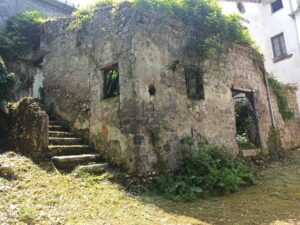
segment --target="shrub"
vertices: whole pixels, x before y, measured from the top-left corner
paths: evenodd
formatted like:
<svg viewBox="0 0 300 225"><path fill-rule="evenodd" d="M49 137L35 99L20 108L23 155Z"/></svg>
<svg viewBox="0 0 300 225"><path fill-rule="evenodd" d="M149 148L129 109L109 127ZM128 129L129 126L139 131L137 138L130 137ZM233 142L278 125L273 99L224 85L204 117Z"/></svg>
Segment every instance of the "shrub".
<svg viewBox="0 0 300 225"><path fill-rule="evenodd" d="M151 188L151 192L165 197L172 200L179 201L189 201L201 196L220 195L229 194L235 192L241 187L254 184L255 178L255 174L247 164L240 159L235 159L230 155L225 147L212 146L207 144L199 143L198 146L198 150L191 154L190 156L186 161L184 165L175 176L162 175L155 178L155 182Z"/></svg>
<svg viewBox="0 0 300 225"><path fill-rule="evenodd" d="M39 43L39 34L40 32L39 25L42 21L42 18L39 12L35 11L30 12L26 12L15 16L8 19L6 29L5 31L0 31L0 51L2 57L8 60L21 55L25 53L27 50L35 48Z"/></svg>

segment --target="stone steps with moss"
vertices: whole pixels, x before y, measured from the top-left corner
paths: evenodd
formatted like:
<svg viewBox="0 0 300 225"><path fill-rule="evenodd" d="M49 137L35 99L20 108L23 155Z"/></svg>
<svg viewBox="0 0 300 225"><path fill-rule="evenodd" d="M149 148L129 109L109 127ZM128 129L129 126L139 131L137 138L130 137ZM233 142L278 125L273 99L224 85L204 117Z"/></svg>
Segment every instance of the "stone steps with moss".
<svg viewBox="0 0 300 225"><path fill-rule="evenodd" d="M57 168L60 169L73 169L77 166L84 165L86 165L99 162L100 160L100 155L98 154L83 154L81 155L62 156L56 156L52 158L52 161Z"/></svg>
<svg viewBox="0 0 300 225"><path fill-rule="evenodd" d="M63 126L59 125L49 125L49 131L66 131L66 130Z"/></svg>
<svg viewBox="0 0 300 225"><path fill-rule="evenodd" d="M49 144L52 145L79 145L83 143L83 140L81 138L71 137L49 137Z"/></svg>
<svg viewBox="0 0 300 225"><path fill-rule="evenodd" d="M97 173L104 172L109 165L106 163L100 163L100 155L94 153L92 148L88 145L83 145L83 139L76 136L76 134L69 132L55 120L51 120L49 123L49 147L48 145L49 152L52 157L52 162L58 169L63 170L71 170L78 166L80 169L80 171L84 171L88 172L91 171Z"/></svg>
<svg viewBox="0 0 300 225"><path fill-rule="evenodd" d="M50 155L55 156L72 155L86 154L91 152L91 149L89 145L49 145L48 147L50 154Z"/></svg>
<svg viewBox="0 0 300 225"><path fill-rule="evenodd" d="M74 137L76 136L75 134L70 132L56 131L49 131L49 135L50 139L52 137L66 137L66 138L70 137Z"/></svg>

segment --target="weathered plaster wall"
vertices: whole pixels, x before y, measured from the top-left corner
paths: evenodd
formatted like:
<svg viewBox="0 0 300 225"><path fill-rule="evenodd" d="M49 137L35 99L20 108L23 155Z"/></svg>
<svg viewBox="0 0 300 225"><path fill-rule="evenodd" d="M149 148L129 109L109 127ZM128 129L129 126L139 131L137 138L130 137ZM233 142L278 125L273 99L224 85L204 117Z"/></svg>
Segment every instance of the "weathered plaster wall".
<svg viewBox="0 0 300 225"><path fill-rule="evenodd" d="M68 6L54 0L0 0L0 29L3 29L5 27L7 19L19 13L21 13L27 11L31 11L35 10L40 11L42 15L46 17L50 16L55 17L59 17L69 15L73 12L73 7Z"/></svg>
<svg viewBox="0 0 300 225"><path fill-rule="evenodd" d="M169 169L175 169L182 162L182 151L180 141L183 137L190 136L200 140L205 140L212 144L227 146L234 154L238 154L238 148L235 138L236 133L234 105L232 94L232 89L243 90L250 90L253 94L258 121L258 126L262 148L266 149L271 120L263 74L260 68L257 56L247 47L233 45L216 54L202 66L199 58L192 56L184 49L192 32L178 22L161 17L156 14L148 13L134 9L127 5L123 5L116 14L111 14L108 8L97 10L93 20L87 28L84 37L79 33L66 30L69 19L46 24L43 31L41 49L44 55L43 69L46 103L55 113L66 121L78 132L84 133L94 147L100 151L108 158L134 172L144 172L157 170L157 165L163 165ZM203 67L204 75L204 88L205 98L201 100L188 100L184 67L179 65L173 72L168 66L175 60L184 61L186 65ZM103 99L103 69L117 62L120 73L120 96L107 99ZM149 130L155 131L160 140L154 147L149 134ZM156 90L155 96L150 96L148 89L150 84L154 85ZM282 122L281 127L290 127ZM277 119L281 116L275 112ZM290 130L286 129L285 137Z"/></svg>

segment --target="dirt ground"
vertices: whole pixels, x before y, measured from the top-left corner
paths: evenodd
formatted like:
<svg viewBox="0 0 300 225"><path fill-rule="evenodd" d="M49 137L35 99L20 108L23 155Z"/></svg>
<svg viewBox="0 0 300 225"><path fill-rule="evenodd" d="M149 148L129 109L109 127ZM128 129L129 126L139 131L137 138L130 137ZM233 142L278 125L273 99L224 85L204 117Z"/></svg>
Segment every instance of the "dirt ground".
<svg viewBox="0 0 300 225"><path fill-rule="evenodd" d="M300 151L296 151L281 162L272 164L267 168L261 171L256 185L242 190L229 196L202 199L189 203L177 203L159 198L134 196L125 191L123 187L110 181L110 172L100 176L81 177L75 174L61 174L53 168L50 163L36 164L29 159L14 153L10 152L0 154L0 165L7 165L15 171L17 179L8 179L0 176L0 224L56 224L87 224L91 225L98 224L120 224L124 225L131 224L141 225L148 224L226 224L230 225L235 224L300 224Z"/></svg>

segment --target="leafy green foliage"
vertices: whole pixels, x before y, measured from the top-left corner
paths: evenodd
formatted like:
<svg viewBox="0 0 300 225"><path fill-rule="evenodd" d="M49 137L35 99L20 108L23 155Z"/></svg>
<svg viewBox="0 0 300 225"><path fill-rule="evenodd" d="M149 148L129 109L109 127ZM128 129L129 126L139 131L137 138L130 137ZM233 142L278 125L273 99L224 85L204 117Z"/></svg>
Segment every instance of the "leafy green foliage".
<svg viewBox="0 0 300 225"><path fill-rule="evenodd" d="M180 21L192 29L194 34L187 43L185 51L187 55L191 57L195 56L199 57L203 60L207 59L211 55L226 42L242 44L251 46L255 49L257 49L247 30L241 25L241 17L238 15L224 15L216 0L132 0L133 7L142 8L148 10L154 11L162 15L173 18ZM74 30L79 29L79 31L84 33L86 25L90 22L93 17L95 7L101 7L109 5L117 5L122 1L116 0L99 0L93 5L76 11L72 14L75 18L68 28Z"/></svg>
<svg viewBox="0 0 300 225"><path fill-rule="evenodd" d="M11 99L13 96L13 87L15 83L15 79L14 75L10 74L8 74L6 67L1 57L0 58L0 139L5 138L6 138L7 134L7 120L8 122L6 110L7 101Z"/></svg>
<svg viewBox="0 0 300 225"><path fill-rule="evenodd" d="M202 143L198 143L198 150L193 152L186 160L184 165L175 176L164 175L157 177L151 189L153 193L161 195L169 199L177 201L189 201L201 196L230 194L236 191L241 187L253 184L255 181L255 175L251 168L242 160L234 160L225 147L218 147Z"/></svg>
<svg viewBox="0 0 300 225"><path fill-rule="evenodd" d="M6 103L9 99L13 97L13 93L12 90L15 83L15 79L14 75L8 74L6 67L1 57L0 58L0 111L4 111L6 106Z"/></svg>
<svg viewBox="0 0 300 225"><path fill-rule="evenodd" d="M99 7L103 7L111 5L115 5L120 1L112 0L97 0L96 3L83 8L77 10L73 12L72 17L73 15L74 19L69 25L67 29L70 30L78 30L78 31L82 38L85 34L86 36L86 30L87 26L92 19L94 15L94 12L95 8Z"/></svg>
<svg viewBox="0 0 300 225"><path fill-rule="evenodd" d="M31 11L33 12L28 12L22 13L8 19L7 26L5 31L0 31L0 49L1 55L4 59L8 60L20 55L24 54L27 50L35 48L39 43L39 34L40 32L39 25L43 20L39 12L35 11Z"/></svg>
<svg viewBox="0 0 300 225"><path fill-rule="evenodd" d="M294 113L292 109L290 107L288 102L288 98L282 83L279 82L274 76L270 75L269 74L268 79L269 84L273 91L276 97L279 111L281 114L284 121L287 121L293 118L294 117Z"/></svg>
<svg viewBox="0 0 300 225"><path fill-rule="evenodd" d="M160 132L159 127L153 127L151 126L147 128L147 132L148 134L152 145L156 147L158 143L160 140Z"/></svg>
<svg viewBox="0 0 300 225"><path fill-rule="evenodd" d="M256 48L253 41L245 28L241 25L241 17L238 15L224 15L216 0L134 0L133 2L135 6L144 8L155 11L178 20L182 22L193 29L195 36L189 40L185 51L191 56L198 56L204 60L214 53L217 49L221 47L223 42L228 42L232 43L245 44Z"/></svg>

